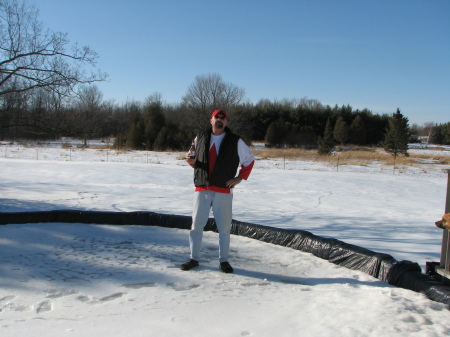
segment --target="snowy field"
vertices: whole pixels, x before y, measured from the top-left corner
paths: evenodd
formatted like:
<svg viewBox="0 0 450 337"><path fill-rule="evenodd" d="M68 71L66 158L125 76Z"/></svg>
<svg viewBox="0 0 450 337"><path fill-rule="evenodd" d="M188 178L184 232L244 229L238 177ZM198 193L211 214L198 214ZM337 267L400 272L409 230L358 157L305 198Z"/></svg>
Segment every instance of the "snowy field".
<svg viewBox="0 0 450 337"><path fill-rule="evenodd" d="M189 254L187 231L154 227L71 224L0 225L0 336L133 336L450 336L450 313L447 306L431 301L421 294L391 286L363 273L340 267L305 253L233 235L230 262L236 270L234 275L219 273L217 258L217 234L207 232L205 236L200 268L187 272L178 270ZM336 166L313 162L270 160L257 160L249 180L239 184L234 193L234 220L276 227L306 230L320 236L333 238L390 255L397 259L417 262L424 268L426 261L439 261L442 233L434 224L444 214L448 165L428 163L396 169L376 164L364 166ZM37 147L3 143L0 147L0 212L18 212L66 209L107 211L150 211L169 214L191 215L193 194L192 169L181 159L184 153L130 152L120 153L96 148L84 149L53 144Z"/></svg>

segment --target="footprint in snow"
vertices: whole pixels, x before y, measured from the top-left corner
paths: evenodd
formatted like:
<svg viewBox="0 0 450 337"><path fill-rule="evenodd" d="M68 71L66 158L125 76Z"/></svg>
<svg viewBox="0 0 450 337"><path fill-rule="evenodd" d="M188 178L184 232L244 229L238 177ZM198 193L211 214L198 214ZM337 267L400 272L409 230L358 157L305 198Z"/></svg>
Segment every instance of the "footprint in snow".
<svg viewBox="0 0 450 337"><path fill-rule="evenodd" d="M52 306L50 301L45 301L40 303L39 303L36 308L36 313L42 313L47 312L52 310Z"/></svg>
<svg viewBox="0 0 450 337"><path fill-rule="evenodd" d="M132 283L124 284L123 286L127 288L135 289L139 289L149 287L155 287L156 285L156 283L154 282L142 282L138 283Z"/></svg>
<svg viewBox="0 0 450 337"><path fill-rule="evenodd" d="M187 291L200 287L200 285L198 284L185 285L173 283L167 283L167 285L171 288L176 291Z"/></svg>
<svg viewBox="0 0 450 337"><path fill-rule="evenodd" d="M63 290L51 289L53 290L49 290L45 293L47 293L46 298L50 298L52 299L59 298L72 295L77 293L77 291L75 290Z"/></svg>
<svg viewBox="0 0 450 337"><path fill-rule="evenodd" d="M108 296L103 297L98 300L101 302L106 302L114 300L123 296L126 293L120 292L116 293L115 293Z"/></svg>
<svg viewBox="0 0 450 337"><path fill-rule="evenodd" d="M76 299L84 303L92 304L96 304L103 303L117 299L126 294L122 292L118 292L101 298L100 299L93 297L86 296L82 295L77 297Z"/></svg>
<svg viewBox="0 0 450 337"><path fill-rule="evenodd" d="M11 300L15 298L15 295L10 295L0 298L0 303L2 302L6 302Z"/></svg>
<svg viewBox="0 0 450 337"><path fill-rule="evenodd" d="M7 308L13 311L20 312L28 311L32 310L32 308L31 306L21 305L17 305L13 303L8 303L8 304L3 307L6 308Z"/></svg>

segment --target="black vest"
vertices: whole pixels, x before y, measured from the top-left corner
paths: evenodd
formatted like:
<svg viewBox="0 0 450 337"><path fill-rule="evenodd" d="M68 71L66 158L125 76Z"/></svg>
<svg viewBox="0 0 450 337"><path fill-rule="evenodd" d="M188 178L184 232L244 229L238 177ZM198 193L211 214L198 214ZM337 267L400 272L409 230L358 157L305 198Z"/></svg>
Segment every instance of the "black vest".
<svg viewBox="0 0 450 337"><path fill-rule="evenodd" d="M237 146L240 137L232 133L230 129L226 126L225 130L226 134L220 146L218 157L217 157L212 176L210 178L208 173L209 167L209 150L212 130L210 129L197 135L197 147L196 145L197 156L196 167L194 171L194 183L196 187L201 187L212 186L226 188L226 182L236 176L236 173L239 166L238 145Z"/></svg>

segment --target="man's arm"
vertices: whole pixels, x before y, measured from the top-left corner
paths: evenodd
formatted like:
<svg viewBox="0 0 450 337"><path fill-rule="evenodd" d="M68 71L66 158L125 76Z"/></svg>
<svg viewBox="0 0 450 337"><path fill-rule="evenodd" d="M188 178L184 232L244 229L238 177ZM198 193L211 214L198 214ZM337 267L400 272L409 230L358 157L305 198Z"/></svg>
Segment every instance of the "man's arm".
<svg viewBox="0 0 450 337"><path fill-rule="evenodd" d="M239 139L238 144L238 153L241 166L241 168L239 171L238 177L247 180L251 172L254 165L254 162L255 158L252 152L242 139Z"/></svg>
<svg viewBox="0 0 450 337"><path fill-rule="evenodd" d="M252 170L254 163L255 158L252 152L242 139L239 139L238 144L238 152L241 168L239 171L238 176L226 182L226 186L229 188L233 188L240 183L243 179L247 180Z"/></svg>

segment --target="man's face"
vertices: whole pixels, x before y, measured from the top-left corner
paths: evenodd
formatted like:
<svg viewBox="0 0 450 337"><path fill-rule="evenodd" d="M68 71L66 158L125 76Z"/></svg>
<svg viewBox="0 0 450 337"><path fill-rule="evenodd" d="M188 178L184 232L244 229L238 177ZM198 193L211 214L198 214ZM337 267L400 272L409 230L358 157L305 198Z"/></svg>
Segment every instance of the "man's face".
<svg viewBox="0 0 450 337"><path fill-rule="evenodd" d="M227 119L225 115L221 113L220 113L212 117L211 118L211 124L213 128L214 129L218 131L223 131L223 130L227 124Z"/></svg>

